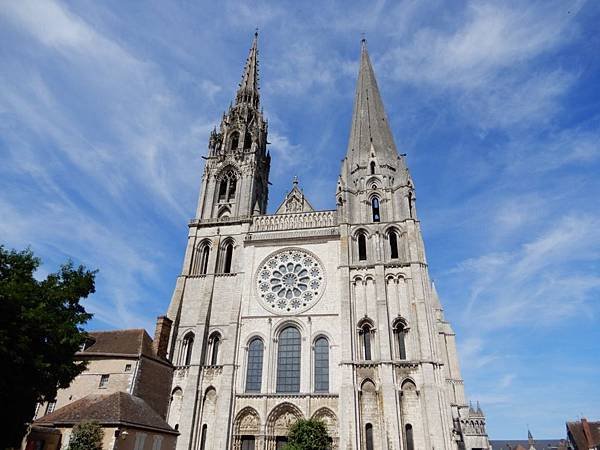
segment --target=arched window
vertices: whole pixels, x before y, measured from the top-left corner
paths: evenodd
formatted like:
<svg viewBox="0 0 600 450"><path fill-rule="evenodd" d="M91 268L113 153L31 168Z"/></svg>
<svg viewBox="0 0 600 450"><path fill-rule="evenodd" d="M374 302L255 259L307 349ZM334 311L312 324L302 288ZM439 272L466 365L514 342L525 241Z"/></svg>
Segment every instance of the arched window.
<svg viewBox="0 0 600 450"><path fill-rule="evenodd" d="M219 183L219 187L218 198L219 202L232 202L235 198L236 191L237 185L237 177L236 172L232 169L228 169L221 177Z"/></svg>
<svg viewBox="0 0 600 450"><path fill-rule="evenodd" d="M193 273L196 274L206 274L207 272L209 258L210 252L210 246L207 241L199 247L196 253L196 260L194 264Z"/></svg>
<svg viewBox="0 0 600 450"><path fill-rule="evenodd" d="M405 425L406 443L406 449L409 450L414 450L413 429L411 424L407 424Z"/></svg>
<svg viewBox="0 0 600 450"><path fill-rule="evenodd" d="M314 388L316 392L329 392L329 344L328 339L322 336L317 338L314 345Z"/></svg>
<svg viewBox="0 0 600 450"><path fill-rule="evenodd" d="M391 230L388 235L388 237L390 248L390 255L391 259L397 259L399 256L398 245L398 241L397 234L395 230Z"/></svg>
<svg viewBox="0 0 600 450"><path fill-rule="evenodd" d="M300 392L300 365L301 359L300 355L301 349L301 342L299 330L292 326L289 326L282 330L279 336L278 343L277 376L276 392Z"/></svg>
<svg viewBox="0 0 600 450"><path fill-rule="evenodd" d="M219 334L218 333L214 333L209 340L210 356L210 365L217 365L218 363L218 354L219 350L220 342L221 339Z"/></svg>
<svg viewBox="0 0 600 450"><path fill-rule="evenodd" d="M227 200L230 201L234 199L235 197L237 181L236 177L232 177L229 181L229 185L228 189Z"/></svg>
<svg viewBox="0 0 600 450"><path fill-rule="evenodd" d="M371 338L372 328L367 322L360 328L360 333L362 344L363 360L372 360Z"/></svg>
<svg viewBox="0 0 600 450"><path fill-rule="evenodd" d="M203 424L201 434L200 450L205 450L206 448L207 427L207 425L205 424Z"/></svg>
<svg viewBox="0 0 600 450"><path fill-rule="evenodd" d="M238 132L234 132L231 136L231 147L230 145L231 150L234 150L238 148L239 142L239 134Z"/></svg>
<svg viewBox="0 0 600 450"><path fill-rule="evenodd" d="M371 202L372 206L372 218L373 222L380 222L380 203L378 198L374 196Z"/></svg>
<svg viewBox="0 0 600 450"><path fill-rule="evenodd" d="M183 340L182 351L182 359L183 365L188 366L191 364L192 355L194 340L194 334L190 332L185 336Z"/></svg>
<svg viewBox="0 0 600 450"><path fill-rule="evenodd" d="M374 161L371 161L370 164L370 174L373 175L375 174L375 169L376 165Z"/></svg>
<svg viewBox="0 0 600 450"><path fill-rule="evenodd" d="M358 236L358 249L359 261L363 261L367 259L366 237L365 233L360 233Z"/></svg>
<svg viewBox="0 0 600 450"><path fill-rule="evenodd" d="M260 392L261 390L263 359L264 348L262 340L258 338L254 338L250 342L248 346L247 368L246 377L246 392Z"/></svg>
<svg viewBox="0 0 600 450"><path fill-rule="evenodd" d="M409 192L408 197L409 216L411 218L413 218L413 196L412 192Z"/></svg>
<svg viewBox="0 0 600 450"><path fill-rule="evenodd" d="M241 437L241 450L255 450L255 436L254 436L245 435Z"/></svg>
<svg viewBox="0 0 600 450"><path fill-rule="evenodd" d="M231 273L232 266L233 246L234 248L233 242L229 241L224 245L223 250L224 256L222 272L225 273Z"/></svg>
<svg viewBox="0 0 600 450"><path fill-rule="evenodd" d="M405 325L400 322L394 326L394 335L397 355L398 359L405 360L406 358L406 349L405 338L406 332Z"/></svg>
<svg viewBox="0 0 600 450"><path fill-rule="evenodd" d="M372 424L368 423L367 423L365 427L366 450L372 450L374 449L373 436L373 428Z"/></svg>
<svg viewBox="0 0 600 450"><path fill-rule="evenodd" d="M220 182L219 187L219 201L225 201L227 196L227 184L228 180L223 178Z"/></svg>
<svg viewBox="0 0 600 450"><path fill-rule="evenodd" d="M248 132L245 133L244 144L244 149L250 149L252 144L252 138L250 133Z"/></svg>

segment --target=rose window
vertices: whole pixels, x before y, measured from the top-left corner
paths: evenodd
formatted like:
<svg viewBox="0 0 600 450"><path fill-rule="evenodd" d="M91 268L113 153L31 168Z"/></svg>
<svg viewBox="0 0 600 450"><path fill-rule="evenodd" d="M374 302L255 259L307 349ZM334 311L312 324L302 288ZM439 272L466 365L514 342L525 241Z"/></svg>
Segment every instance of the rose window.
<svg viewBox="0 0 600 450"><path fill-rule="evenodd" d="M257 273L256 279L258 296L263 306L267 309L277 313L292 314L306 310L315 304L319 299L324 289L325 282L324 271L319 261L313 254L301 249L289 249L275 253L263 261Z"/></svg>

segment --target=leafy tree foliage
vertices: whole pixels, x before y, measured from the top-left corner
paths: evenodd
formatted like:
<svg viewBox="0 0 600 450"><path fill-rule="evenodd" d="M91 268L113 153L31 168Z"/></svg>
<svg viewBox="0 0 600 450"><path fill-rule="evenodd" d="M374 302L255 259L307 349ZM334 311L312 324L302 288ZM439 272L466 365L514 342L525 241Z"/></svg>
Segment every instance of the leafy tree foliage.
<svg viewBox="0 0 600 450"><path fill-rule="evenodd" d="M102 441L104 434L102 427L97 422L91 421L84 421L74 426L68 445L67 450L98 450L102 448Z"/></svg>
<svg viewBox="0 0 600 450"><path fill-rule="evenodd" d="M82 266L75 268L71 262L64 264L57 273L50 274L43 280L36 279L34 275L41 262L30 250L21 251L8 250L0 245L0 360L4 368L0 373L0 422L4 431L0 435L0 448L19 447L27 425L34 415L36 402L54 399L58 388L66 388L73 379L85 369L83 362L74 362L73 357L87 337L82 327L91 317L78 302L95 291L95 271L90 271Z"/></svg>
<svg viewBox="0 0 600 450"><path fill-rule="evenodd" d="M327 450L331 448L331 440L326 427L322 421L315 419L300 419L291 427L288 436L288 443L283 450Z"/></svg>

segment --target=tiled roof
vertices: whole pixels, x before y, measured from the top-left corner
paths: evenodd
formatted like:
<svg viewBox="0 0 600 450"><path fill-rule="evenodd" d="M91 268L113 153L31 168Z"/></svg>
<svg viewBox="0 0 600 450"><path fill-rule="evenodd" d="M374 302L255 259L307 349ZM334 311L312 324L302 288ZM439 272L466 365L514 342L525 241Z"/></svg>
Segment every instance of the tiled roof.
<svg viewBox="0 0 600 450"><path fill-rule="evenodd" d="M591 422L585 419L575 422L567 422L567 428L574 441L578 449L586 449L593 448L600 445L600 422Z"/></svg>
<svg viewBox="0 0 600 450"><path fill-rule="evenodd" d="M58 409L54 412L35 421L33 425L48 426L73 425L84 420L91 420L96 421L102 425L120 425L137 426L170 433L177 433L143 400L124 392L117 392L107 395L92 394Z"/></svg>
<svg viewBox="0 0 600 450"><path fill-rule="evenodd" d="M91 344L84 349L79 355L90 353L99 353L120 354L136 356L142 354L152 356L152 340L144 329L128 329L124 330L104 331L89 332Z"/></svg>
<svg viewBox="0 0 600 450"><path fill-rule="evenodd" d="M528 440L489 440L493 450L509 450L507 449L516 450L520 446L526 448L524 449L529 449L529 445ZM548 440L540 440L536 439L534 445L536 450L561 449L565 449L565 441L560 439Z"/></svg>

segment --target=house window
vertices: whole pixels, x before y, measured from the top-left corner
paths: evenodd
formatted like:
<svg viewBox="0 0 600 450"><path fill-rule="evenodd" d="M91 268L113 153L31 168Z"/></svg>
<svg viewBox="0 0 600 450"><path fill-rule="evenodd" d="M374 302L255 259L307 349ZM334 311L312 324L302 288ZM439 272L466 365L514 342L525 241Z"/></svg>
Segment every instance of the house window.
<svg viewBox="0 0 600 450"><path fill-rule="evenodd" d="M125 367L125 372L130 372L132 368L132 365L130 364L126 364Z"/></svg>
<svg viewBox="0 0 600 450"><path fill-rule="evenodd" d="M56 400L51 400L53 401L49 401L46 407L45 414L50 414L50 413L54 412L56 405Z"/></svg>
<svg viewBox="0 0 600 450"><path fill-rule="evenodd" d="M107 374L102 374L100 380L98 388L106 388L108 384L109 379L109 375Z"/></svg>
<svg viewBox="0 0 600 450"><path fill-rule="evenodd" d="M372 218L373 222L380 222L380 202L378 198L374 197L371 202L372 206Z"/></svg>
<svg viewBox="0 0 600 450"><path fill-rule="evenodd" d="M324 337L320 337L315 341L314 348L314 374L315 392L329 392L329 341Z"/></svg>
<svg viewBox="0 0 600 450"><path fill-rule="evenodd" d="M163 439L163 436L158 435L154 435L153 442L152 450L161 450L162 443Z"/></svg>
<svg viewBox="0 0 600 450"><path fill-rule="evenodd" d="M145 442L147 435L148 434L144 433L137 432L136 434L136 438L134 448L134 450L143 450L144 448Z"/></svg>
<svg viewBox="0 0 600 450"><path fill-rule="evenodd" d="M258 338L253 338L248 347L247 369L246 382L246 392L261 392L262 373L263 359L264 348L262 340Z"/></svg>
<svg viewBox="0 0 600 450"><path fill-rule="evenodd" d="M363 261L367 259L366 238L365 234L361 232L358 236L358 247L359 261Z"/></svg>
<svg viewBox="0 0 600 450"><path fill-rule="evenodd" d="M399 257L398 244L397 233L393 230L389 232L388 236L390 248L390 255L391 259L396 259Z"/></svg>
<svg viewBox="0 0 600 450"><path fill-rule="evenodd" d="M301 359L300 355L301 349L301 345L300 332L294 327L290 326L282 330L279 336L278 343L277 378L276 392L300 392L300 367Z"/></svg>

